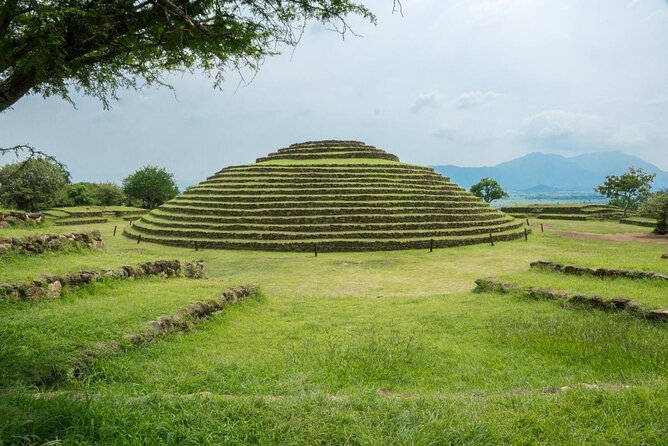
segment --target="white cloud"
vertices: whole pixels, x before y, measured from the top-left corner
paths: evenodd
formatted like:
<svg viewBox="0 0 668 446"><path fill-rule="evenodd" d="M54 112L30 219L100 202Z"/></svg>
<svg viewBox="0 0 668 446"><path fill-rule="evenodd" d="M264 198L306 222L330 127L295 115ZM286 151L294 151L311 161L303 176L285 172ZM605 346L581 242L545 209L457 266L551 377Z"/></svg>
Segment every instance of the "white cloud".
<svg viewBox="0 0 668 446"><path fill-rule="evenodd" d="M418 113L425 109L436 109L442 106L446 98L446 96L442 94L437 91L432 91L432 92L420 94L415 100L413 104L409 110L414 113Z"/></svg>
<svg viewBox="0 0 668 446"><path fill-rule="evenodd" d="M615 149L632 151L650 148L657 150L668 145L668 132L650 123L643 122L624 124L599 115L573 113L561 110L545 110L524 120L520 128L520 136L531 143L546 148L568 151L586 151L609 150Z"/></svg>
<svg viewBox="0 0 668 446"><path fill-rule="evenodd" d="M595 135L599 134L605 126L604 121L601 117L594 115L572 113L561 110L545 110L522 121L522 128L524 136L529 139L546 141L561 140L584 138L589 139Z"/></svg>
<svg viewBox="0 0 668 446"><path fill-rule="evenodd" d="M438 129L432 134L435 138L450 141L463 143L478 144L503 141L513 137L513 132L509 131L499 131L493 128L473 128L463 127L443 126Z"/></svg>
<svg viewBox="0 0 668 446"><path fill-rule="evenodd" d="M476 2L469 7L469 13L471 18L477 23L483 25L487 25L495 23L503 19L504 16L530 4L531 0L486 0Z"/></svg>
<svg viewBox="0 0 668 446"><path fill-rule="evenodd" d="M482 91L470 91L462 94L453 101L453 105L458 109L463 109L475 107L493 101L493 100L503 98L505 94L498 93L491 91L484 92Z"/></svg>
<svg viewBox="0 0 668 446"><path fill-rule="evenodd" d="M653 10L668 13L664 0L642 0L630 9L627 0L612 2L608 0L424 0L404 2L404 15L392 14L387 0L368 0L368 4L379 17L376 27L357 20L350 24L363 38L350 36L343 41L337 33L317 32L306 35L294 53L288 47L282 56L268 58L250 86L236 90L238 77L231 71L223 92L211 91L211 80L199 75L173 76L178 101L170 90L148 90L140 100L134 92L123 92L111 112L98 112L102 106L73 92L78 111L54 97L44 101L39 95L20 100L12 111L0 114L0 146L29 142L58 157L69 166L76 180L120 179L141 165L158 163L174 172L178 179L202 179L225 165L246 163L279 147L306 139L333 138L358 139L385 147L407 163L479 165L499 162L529 151L565 148L578 152L616 149L642 156L668 171L668 144L660 129L668 129L668 59L665 55L668 27L660 20L644 20ZM489 91L506 94L503 98L484 94ZM183 156L184 150L197 156Z"/></svg>

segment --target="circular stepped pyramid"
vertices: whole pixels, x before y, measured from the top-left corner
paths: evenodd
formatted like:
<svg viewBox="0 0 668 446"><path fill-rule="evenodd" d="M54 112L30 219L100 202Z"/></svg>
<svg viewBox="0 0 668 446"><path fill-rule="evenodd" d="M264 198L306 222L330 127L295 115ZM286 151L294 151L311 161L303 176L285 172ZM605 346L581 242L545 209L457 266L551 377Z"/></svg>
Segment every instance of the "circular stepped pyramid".
<svg viewBox="0 0 668 446"><path fill-rule="evenodd" d="M227 167L142 218L123 232L126 236L144 241L179 246L209 248L290 251L312 251L317 248L320 252L412 249L437 248L488 242L491 233L495 241L516 239L524 236L523 223L493 208L429 168L400 163L397 157L384 151L357 141L321 141L294 144L257 160L257 164Z"/></svg>

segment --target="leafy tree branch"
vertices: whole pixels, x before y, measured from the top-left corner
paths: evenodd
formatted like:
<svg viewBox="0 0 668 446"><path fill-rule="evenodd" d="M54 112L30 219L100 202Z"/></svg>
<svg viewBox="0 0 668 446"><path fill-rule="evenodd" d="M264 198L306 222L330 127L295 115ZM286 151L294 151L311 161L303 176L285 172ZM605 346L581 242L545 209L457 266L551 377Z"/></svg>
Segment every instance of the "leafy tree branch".
<svg viewBox="0 0 668 446"><path fill-rule="evenodd" d="M70 89L98 98L107 109L120 89L140 89L146 85L165 85L164 76L166 72L201 70L212 78L214 86L220 88L227 70L258 69L264 58L278 53L280 46L296 46L308 22L315 21L331 25L340 33L352 32L347 21L348 16L359 16L375 24L376 18L367 7L352 0L32 0L5 0L0 9L0 112L9 108L26 94L56 95L68 100ZM395 0L393 9L401 13L401 2Z"/></svg>

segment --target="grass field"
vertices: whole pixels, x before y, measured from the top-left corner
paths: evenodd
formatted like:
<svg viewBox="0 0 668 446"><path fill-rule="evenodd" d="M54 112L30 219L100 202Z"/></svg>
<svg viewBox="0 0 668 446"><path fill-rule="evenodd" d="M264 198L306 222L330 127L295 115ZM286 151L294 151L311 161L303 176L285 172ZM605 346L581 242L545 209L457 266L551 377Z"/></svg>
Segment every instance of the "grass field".
<svg viewBox="0 0 668 446"><path fill-rule="evenodd" d="M51 253L39 256L0 255L0 283L32 279L42 274L118 266L165 258L205 259L207 280L157 279L100 283L48 302L0 302L0 444L341 444L358 445L523 444L668 444L668 349L668 324L652 323L628 316L503 295L471 293L476 278L492 276L526 285L600 294L606 297L625 295L654 308L668 308L668 286L657 281L603 280L529 270L529 262L540 259L589 266L668 272L667 243L645 243L573 238L562 234L576 232L603 234L651 231L611 222L544 221L544 234L533 220L529 240L434 250L323 254L201 250L168 247L131 240L119 235L128 222L111 217L109 222L92 225L3 230L3 236L21 236L41 231L64 233L93 228L101 230L106 248L99 252ZM241 284L258 284L262 296L229 308L196 326L192 332L165 336L157 342L97 357L82 377L68 377L68 367L91 347L123 339L160 315L170 314L191 301L214 298L224 289Z"/></svg>

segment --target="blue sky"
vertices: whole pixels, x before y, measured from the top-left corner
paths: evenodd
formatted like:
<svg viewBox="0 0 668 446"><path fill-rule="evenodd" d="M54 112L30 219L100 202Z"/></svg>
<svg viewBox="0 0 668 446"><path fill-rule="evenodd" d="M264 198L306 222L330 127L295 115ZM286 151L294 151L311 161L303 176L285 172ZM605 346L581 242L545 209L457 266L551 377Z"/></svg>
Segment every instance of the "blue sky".
<svg viewBox="0 0 668 446"><path fill-rule="evenodd" d="M30 143L58 156L68 165L76 180L118 180L144 164L157 164L173 172L181 185L195 183L226 165L250 163L257 157L294 142L315 139L359 139L397 154L404 161L421 164L491 165L534 151L574 155L587 152L619 150L639 156L668 171L668 4L663 0L403 0L404 15L392 14L392 0L366 1L379 18L377 27L353 19L353 28L364 37L349 35L344 39L318 25L312 25L294 52L287 48L284 54L267 60L250 85L238 87L240 76L230 72L222 92L211 89L212 81L196 73L171 76L176 93L164 89L123 93L109 112L93 99L73 95L77 108L57 98L26 97L0 116L0 145Z"/></svg>

